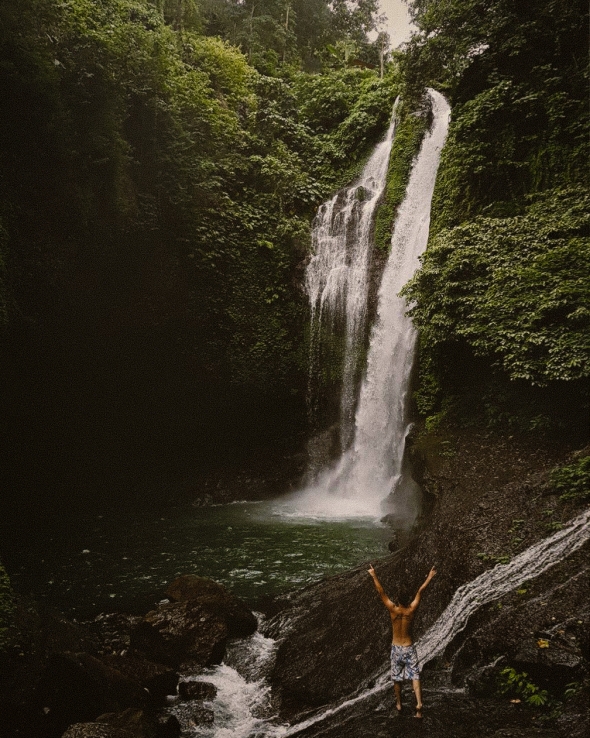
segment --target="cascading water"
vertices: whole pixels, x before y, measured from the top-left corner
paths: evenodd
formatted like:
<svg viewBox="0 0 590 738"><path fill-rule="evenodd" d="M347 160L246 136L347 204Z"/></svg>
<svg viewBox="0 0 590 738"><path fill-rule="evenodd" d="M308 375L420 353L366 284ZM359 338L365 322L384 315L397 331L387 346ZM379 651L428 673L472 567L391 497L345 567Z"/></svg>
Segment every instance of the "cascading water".
<svg viewBox="0 0 590 738"><path fill-rule="evenodd" d="M578 549L590 539L590 509L574 519L570 524L553 535L528 548L505 565L498 565L458 589L450 603L442 615L437 621L417 643L418 658L425 664L440 653L465 626L470 616L483 605L507 594L523 582L537 577L549 568Z"/></svg>
<svg viewBox="0 0 590 738"><path fill-rule="evenodd" d="M426 134L412 170L405 198L400 208L393 233L391 250L379 291L378 314L371 336L366 375L362 384L355 422L354 442L343 453L336 465L320 472L312 483L292 501L298 514L324 516L375 516L383 513L382 502L395 492L395 498L389 508L401 522L410 525L418 512L418 502L411 479L401 486L405 440L408 430L408 393L415 350L416 332L406 313L408 304L398 294L417 268L428 238L430 208L441 151L447 134L450 109L444 97L434 90L429 90L433 114L432 129ZM331 241L323 236L317 240L316 248L322 247L313 258L308 271L308 286L313 314L323 310L326 302L335 307L344 301L343 289L354 290L349 304L361 303L355 289L361 282L366 296L366 276L361 278L360 267L353 280L345 266L349 257L341 239ZM351 385L342 391L352 393L342 401L348 406L353 402L354 389ZM333 207L333 201L326 206L326 212ZM323 226L323 216L315 230Z"/></svg>
<svg viewBox="0 0 590 738"><path fill-rule="evenodd" d="M390 126L385 138L376 148L355 185L337 193L332 199L321 206L313 223L312 236L312 257L306 271L305 284L311 310L309 403L312 416L317 408L317 387L315 381L321 357L323 331L333 332L336 320L343 322L344 342L342 365L342 382L340 396L340 442L342 451L348 447L352 439L359 349L365 337L370 264L372 247L371 236L375 210L384 190L388 165L395 128L397 101L396 99Z"/></svg>

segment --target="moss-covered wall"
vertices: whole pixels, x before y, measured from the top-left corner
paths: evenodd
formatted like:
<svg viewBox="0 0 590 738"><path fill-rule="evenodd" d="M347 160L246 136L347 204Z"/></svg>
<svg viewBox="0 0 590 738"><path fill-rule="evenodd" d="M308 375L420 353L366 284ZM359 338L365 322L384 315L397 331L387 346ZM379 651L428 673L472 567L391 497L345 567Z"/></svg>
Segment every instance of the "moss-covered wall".
<svg viewBox="0 0 590 738"><path fill-rule="evenodd" d="M587 109L588 47L581 34L587 23L588 7L576 0L558 5L548 0L509 4L493 0L482 14L473 3L451 0L447 3L414 3L419 30L402 59L406 97L416 96L423 85L435 85L445 93L452 104L451 128L442 154L432 205L430 238L422 268L405 293L417 304L412 314L421 330L418 400L421 413L439 420L446 413L459 413L465 423L477 416L484 422L529 432L550 432L582 439L587 435L589 344L590 246L587 216L588 154L590 121Z"/></svg>
<svg viewBox="0 0 590 738"><path fill-rule="evenodd" d="M403 201L413 162L419 150L424 133L429 123L430 116L426 103L422 103L421 109L415 110L402 101L398 117L387 176L387 183L383 200L376 213L375 226L375 245L381 252L388 253L391 243L391 238L398 208Z"/></svg>

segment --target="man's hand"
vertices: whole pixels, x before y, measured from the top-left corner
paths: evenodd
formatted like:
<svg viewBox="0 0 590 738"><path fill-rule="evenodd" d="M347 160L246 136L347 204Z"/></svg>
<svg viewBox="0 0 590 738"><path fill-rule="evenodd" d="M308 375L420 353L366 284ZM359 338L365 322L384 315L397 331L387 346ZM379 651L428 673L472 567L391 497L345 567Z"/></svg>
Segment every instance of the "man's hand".
<svg viewBox="0 0 590 738"><path fill-rule="evenodd" d="M376 575L376 573L372 565L370 565L368 571L369 574L373 577L377 576Z"/></svg>
<svg viewBox="0 0 590 738"><path fill-rule="evenodd" d="M431 579L437 574L436 569L433 567L432 567L429 573L428 578Z"/></svg>

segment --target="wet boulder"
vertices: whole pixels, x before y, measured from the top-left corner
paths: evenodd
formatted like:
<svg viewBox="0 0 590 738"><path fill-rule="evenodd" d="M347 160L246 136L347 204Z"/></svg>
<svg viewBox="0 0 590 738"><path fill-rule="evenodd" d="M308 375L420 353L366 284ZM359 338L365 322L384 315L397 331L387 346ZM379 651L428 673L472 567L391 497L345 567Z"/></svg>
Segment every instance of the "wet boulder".
<svg viewBox="0 0 590 738"><path fill-rule="evenodd" d="M102 613L95 618L88 626L100 644L100 650L102 654L115 653L126 653L130 645L130 637L133 630L142 620L142 616L131 615L124 613Z"/></svg>
<svg viewBox="0 0 590 738"><path fill-rule="evenodd" d="M194 602L188 601L181 601L163 605L147 614L141 623L136 627L131 636L131 644L133 648L145 654L148 658L161 663L176 666L187 661L203 666L220 663L224 655L226 642L229 635L227 625L221 618Z"/></svg>
<svg viewBox="0 0 590 738"><path fill-rule="evenodd" d="M194 603L221 619L227 626L229 637L245 637L255 632L257 628L257 621L255 616L243 601L234 595L222 585L210 579L193 575L182 575L175 579L167 588L166 595L175 602L185 602Z"/></svg>
<svg viewBox="0 0 590 738"><path fill-rule="evenodd" d="M348 695L367 682L387 657L391 636L389 618L367 573L366 566L330 578L284 598L290 605L264 624L264 634L278 641L276 656L269 680L280 701L281 716L289 719L296 713L324 705Z"/></svg>
<svg viewBox="0 0 590 738"><path fill-rule="evenodd" d="M147 691L154 702L159 703L164 701L166 696L175 693L178 682L178 673L169 666L159 663L155 663L137 655L127 654L123 656L114 654L102 658L103 662L115 669L126 677L138 683L143 689Z"/></svg>

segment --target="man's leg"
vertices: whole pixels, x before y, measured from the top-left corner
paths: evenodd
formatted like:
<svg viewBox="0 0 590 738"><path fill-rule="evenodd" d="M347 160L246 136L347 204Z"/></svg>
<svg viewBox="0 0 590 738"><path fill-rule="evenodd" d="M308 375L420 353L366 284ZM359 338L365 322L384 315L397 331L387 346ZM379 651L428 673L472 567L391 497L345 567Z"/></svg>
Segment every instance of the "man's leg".
<svg viewBox="0 0 590 738"><path fill-rule="evenodd" d="M419 679L413 679L412 682L413 689L416 697L416 712L415 717L420 718L422 717L422 712L421 714L422 706L421 685Z"/></svg>
<svg viewBox="0 0 590 738"><path fill-rule="evenodd" d="M400 712L402 708L401 699L401 683L396 681L394 683L394 689L396 700L396 709Z"/></svg>

